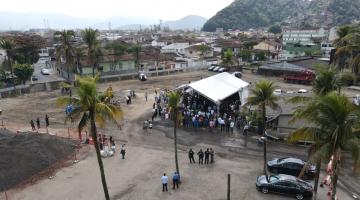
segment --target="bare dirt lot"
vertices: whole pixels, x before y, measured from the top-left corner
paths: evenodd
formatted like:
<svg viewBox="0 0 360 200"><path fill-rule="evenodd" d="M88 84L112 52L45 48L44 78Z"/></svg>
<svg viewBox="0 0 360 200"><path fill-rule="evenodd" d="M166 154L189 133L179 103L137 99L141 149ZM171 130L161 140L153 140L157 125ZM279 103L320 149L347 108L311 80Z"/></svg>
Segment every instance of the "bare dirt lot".
<svg viewBox="0 0 360 200"><path fill-rule="evenodd" d="M162 193L160 179L163 173L171 174L175 171L174 154L172 135L173 130L166 122L156 121L152 133L146 132L142 129L142 121L150 118L155 89L160 88L172 89L177 86L191 81L195 81L213 74L206 71L200 71L159 77L152 77L146 82L131 80L99 84L99 90L103 90L111 84L115 93L130 89L135 90L137 97L130 106L123 104L122 108L125 113L122 130L111 124L100 132L114 137L117 145L126 144L127 148L126 159L122 160L118 153L113 157L103 159L111 199L142 199L146 200L169 199L192 199L196 200L209 199L226 199L226 181L227 174L231 174L231 199L248 200L277 199L293 199L293 198L270 194L265 195L255 190L255 178L262 173L262 156L261 147L250 141L246 148L243 139L237 134L232 137L214 132L209 134L207 131L179 130L179 160L182 183L177 191L170 189L168 193ZM87 200L97 200L104 199L95 152L91 149L86 156L78 163L57 171L54 179L44 179L24 188L17 188L7 191L8 199L37 200L62 200L66 199ZM3 119L7 128L14 131L31 130L29 120L40 116L42 120L47 113L50 118L49 133L68 138L68 125L70 129L70 137L76 138L75 124L64 125L64 109L55 107L56 98L60 95L59 91L31 94L15 98L1 99L0 106L3 111ZM212 147L215 151L215 164L208 165L189 164L187 157L187 150L192 147L195 151ZM269 144L269 157L273 157L289 155L297 155L302 158L306 157L306 149L301 147L281 146L274 144ZM296 91L301 88L310 89L309 86L286 84L275 78L266 78L275 80L282 89ZM245 73L243 80L253 83L265 77ZM339 188L339 199L351 199L350 195ZM326 188L319 190L319 199L326 199ZM149 94L149 99L146 103L144 96L146 90ZM0 193L0 199L5 199L5 193ZM45 134L46 130L41 127L40 132Z"/></svg>

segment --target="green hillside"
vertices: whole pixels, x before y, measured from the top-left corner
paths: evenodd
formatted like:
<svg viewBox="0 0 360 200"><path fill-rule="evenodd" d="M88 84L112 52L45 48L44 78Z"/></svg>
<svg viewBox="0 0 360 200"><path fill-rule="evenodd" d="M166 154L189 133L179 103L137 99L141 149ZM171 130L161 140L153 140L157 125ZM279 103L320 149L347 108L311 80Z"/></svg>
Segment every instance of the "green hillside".
<svg viewBox="0 0 360 200"><path fill-rule="evenodd" d="M215 31L216 28L233 29L238 29L245 30L251 28L267 27L276 23L280 23L285 21L297 26L303 22L305 22L313 26L330 25L328 26L345 24L360 19L360 0L290 0L236 0L231 4L220 11L206 22L203 27L203 31Z"/></svg>

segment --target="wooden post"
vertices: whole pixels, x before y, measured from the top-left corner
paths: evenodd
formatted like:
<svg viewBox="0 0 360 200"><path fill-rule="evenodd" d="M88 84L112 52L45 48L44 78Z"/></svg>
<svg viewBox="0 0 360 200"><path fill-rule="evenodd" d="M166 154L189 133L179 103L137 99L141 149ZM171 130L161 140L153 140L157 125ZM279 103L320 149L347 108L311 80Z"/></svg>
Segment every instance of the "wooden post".
<svg viewBox="0 0 360 200"><path fill-rule="evenodd" d="M70 140L70 128L68 126L68 137Z"/></svg>
<svg viewBox="0 0 360 200"><path fill-rule="evenodd" d="M8 200L7 192L5 190L5 199Z"/></svg>
<svg viewBox="0 0 360 200"><path fill-rule="evenodd" d="M231 176L232 175L228 174L228 178L227 181L228 179L227 186L227 200L230 200L230 188L231 180Z"/></svg>

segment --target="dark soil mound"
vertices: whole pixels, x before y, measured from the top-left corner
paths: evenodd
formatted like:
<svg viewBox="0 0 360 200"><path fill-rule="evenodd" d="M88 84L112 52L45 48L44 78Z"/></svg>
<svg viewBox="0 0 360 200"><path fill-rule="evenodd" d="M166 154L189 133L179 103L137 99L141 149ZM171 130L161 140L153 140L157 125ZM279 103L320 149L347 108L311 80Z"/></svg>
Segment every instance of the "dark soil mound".
<svg viewBox="0 0 360 200"><path fill-rule="evenodd" d="M27 179L37 173L47 168L59 160L63 159L69 155L74 151L74 141L69 140L49 135L41 134L14 134L4 130L0 130L0 191L4 191L17 184Z"/></svg>

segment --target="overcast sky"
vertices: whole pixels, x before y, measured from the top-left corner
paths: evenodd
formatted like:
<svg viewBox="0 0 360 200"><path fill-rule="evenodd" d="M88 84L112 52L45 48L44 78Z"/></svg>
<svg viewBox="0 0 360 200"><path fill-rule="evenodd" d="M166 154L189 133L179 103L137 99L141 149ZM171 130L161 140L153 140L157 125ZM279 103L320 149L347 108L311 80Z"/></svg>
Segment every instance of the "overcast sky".
<svg viewBox="0 0 360 200"><path fill-rule="evenodd" d="M21 12L49 13L58 14L63 14L80 18L105 19L114 16L145 17L153 19L159 19L170 20L177 19L190 14L203 16L204 17L209 18L214 15L220 10L230 4L234 0L61 0L57 1L49 0L1 0L0 11Z"/></svg>

